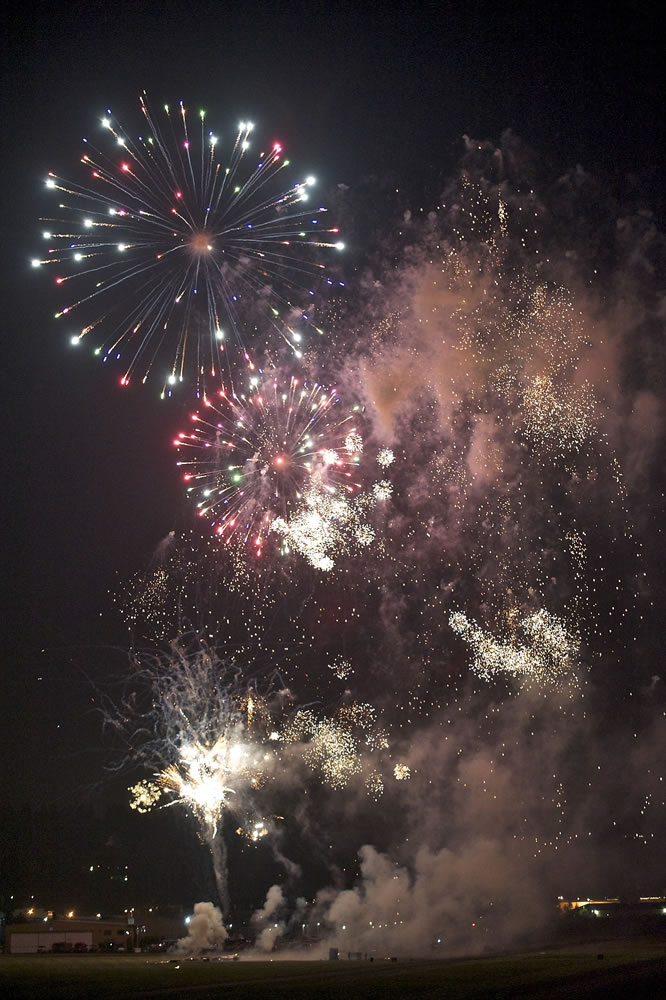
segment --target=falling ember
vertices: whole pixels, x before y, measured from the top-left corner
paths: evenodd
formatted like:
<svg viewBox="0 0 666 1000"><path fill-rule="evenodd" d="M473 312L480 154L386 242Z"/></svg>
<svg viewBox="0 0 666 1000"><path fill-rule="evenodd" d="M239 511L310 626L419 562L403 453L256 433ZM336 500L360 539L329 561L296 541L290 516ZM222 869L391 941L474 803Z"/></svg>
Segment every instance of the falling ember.
<svg viewBox="0 0 666 1000"><path fill-rule="evenodd" d="M281 738L286 745L299 744L303 750L303 758L308 767L320 775L323 782L335 789L342 789L357 775L363 772L367 753L386 747L385 734L378 726L375 709L370 704L354 702L339 709L331 717L319 717L309 709L299 710L282 729ZM377 791L377 782L373 778L372 788Z"/></svg>
<svg viewBox="0 0 666 1000"><path fill-rule="evenodd" d="M388 448L381 448L377 455L377 463L383 468L389 467L395 460L394 452Z"/></svg>
<svg viewBox="0 0 666 1000"><path fill-rule="evenodd" d="M365 785L368 795L377 802L382 796L384 791L384 782L380 772L373 770L368 776L365 781Z"/></svg>
<svg viewBox="0 0 666 1000"><path fill-rule="evenodd" d="M538 447L550 453L554 452L564 454L578 451L593 434L596 424L596 401L590 387L585 384L574 389L567 386L558 389L550 376L538 375L525 387L523 401L526 437Z"/></svg>
<svg viewBox="0 0 666 1000"><path fill-rule="evenodd" d="M502 673L533 680L538 684L556 684L567 677L574 681L580 642L576 635L567 629L565 622L543 609L523 617L518 626L518 637L504 641L498 640L482 629L461 612L453 612L449 618L450 627L469 644L474 652L473 670L486 680Z"/></svg>
<svg viewBox="0 0 666 1000"><path fill-rule="evenodd" d="M255 844L270 834L270 830L265 820L260 820L251 823L246 827L239 827L235 830L237 835L242 837Z"/></svg>
<svg viewBox="0 0 666 1000"><path fill-rule="evenodd" d="M272 520L270 530L282 536L291 549L301 554L314 568L324 572L332 570L341 555L352 554L370 546L375 542L377 535L375 528L370 522L372 512L378 501L388 500L392 493L392 486L385 481L373 484L369 492L359 492L353 495L341 484L329 485L324 475L319 473L312 476L307 489L289 518L279 517ZM360 435L354 434L354 454L358 454L363 444Z"/></svg>
<svg viewBox="0 0 666 1000"><path fill-rule="evenodd" d="M342 656L338 656L329 664L329 668L337 678L341 680L346 679L353 673L353 668L351 662Z"/></svg>
<svg viewBox="0 0 666 1000"><path fill-rule="evenodd" d="M162 789L159 784L144 779L129 788L130 796L130 808L144 814L151 811L153 807L157 804L162 794Z"/></svg>

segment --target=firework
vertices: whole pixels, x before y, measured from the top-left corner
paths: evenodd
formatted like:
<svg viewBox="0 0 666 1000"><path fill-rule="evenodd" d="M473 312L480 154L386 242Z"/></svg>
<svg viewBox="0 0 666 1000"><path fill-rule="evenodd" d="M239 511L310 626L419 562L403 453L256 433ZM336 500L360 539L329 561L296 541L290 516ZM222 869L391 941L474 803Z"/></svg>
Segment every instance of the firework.
<svg viewBox="0 0 666 1000"><path fill-rule="evenodd" d="M393 487L386 480L374 484L367 490L354 494L328 482L320 471L311 477L307 489L290 517L276 517L270 525L270 530L283 537L286 551L293 550L299 553L316 569L326 572L332 570L341 555L362 551L372 545L376 538L376 530L370 522L371 514L376 505L390 499ZM358 435L348 435L347 442L357 455L361 453L363 441Z"/></svg>
<svg viewBox="0 0 666 1000"><path fill-rule="evenodd" d="M575 667L580 647L580 641L563 620L543 608L524 617L516 627L517 615L511 616L511 623L516 631L524 637L522 641L516 637L503 642L496 639L461 612L453 612L449 618L450 627L470 645L474 653L473 669L481 677L488 679L503 673L534 680L538 684L556 683L571 675Z"/></svg>
<svg viewBox="0 0 666 1000"><path fill-rule="evenodd" d="M297 743L306 745L304 758L309 767L320 772L324 781L335 788L340 788L347 784L352 775L359 773L361 767L358 752L358 744L349 731L338 725L332 720L319 719L309 708L296 712L293 718L281 732L281 738L286 744Z"/></svg>
<svg viewBox="0 0 666 1000"><path fill-rule="evenodd" d="M361 454L363 450L363 440L360 434L354 431L350 431L345 438L345 447L348 452Z"/></svg>
<svg viewBox="0 0 666 1000"><path fill-rule="evenodd" d="M301 747L303 760L310 769L319 774L324 783L336 789L344 788L354 776L361 774L364 769L366 754L364 747L373 750L387 747L386 733L377 725L376 710L370 704L354 702L340 708L331 717L319 717L310 709L298 710L283 728L280 735L284 745L296 744ZM371 781L370 794L374 794L376 787Z"/></svg>
<svg viewBox="0 0 666 1000"><path fill-rule="evenodd" d="M178 762L163 769L159 774L159 782L166 791L174 793L175 799L189 807L215 837L222 810L229 805L239 786L255 790L262 787L266 780L265 773L266 764L271 761L271 754L259 747L244 742L245 726L240 722L234 728L218 737L212 745L195 740L181 747Z"/></svg>
<svg viewBox="0 0 666 1000"><path fill-rule="evenodd" d="M227 544L210 539L210 558L188 568L187 585L179 590L160 567L137 593L137 616L169 600L182 610L189 587L207 588L223 611L226 641L252 628L275 664L285 651L307 650L307 666L293 658L288 682L310 686L302 709L279 717L270 698L248 700L245 680L232 700L237 719L191 735L185 753L178 743L147 781L132 789L139 811L169 802L187 807L212 834L231 813L239 836L258 844L272 832L270 795L299 789L306 768L312 781L337 790L353 787L376 801L389 782L422 781L432 814L474 791L499 804L523 801L514 776L536 776L549 823L553 805L560 817L545 837L528 811L515 828L534 853L563 842L568 790L558 768L559 747L586 715L579 715L584 590L594 572L604 577L602 533L575 502L592 500L595 487L580 488L604 469L595 457L600 405L575 364L582 353L581 324L564 289L501 270L499 255L485 239L477 262L447 246L442 260L432 258L418 322L431 331L408 338L412 316L399 332L418 380L398 413L402 359L377 392L366 384L364 397L379 408L372 426L396 443L375 451L362 413L350 423L332 391L262 375L243 393L211 394L177 443L190 494ZM363 698L378 685L395 733L398 717L403 749L409 732L410 765L394 754L374 709L363 701L319 709L324 689L343 687L354 672ZM383 533L379 506L393 498L396 453L406 465L390 524ZM265 552L272 544L330 575L304 572L299 559L246 559L244 552ZM451 667L460 638L465 644L471 679ZM278 586L255 568L274 564ZM413 738L413 728L428 719L423 742ZM394 344L377 365L391 370ZM278 622L279 639L269 635L268 618ZM506 208L501 207L501 236L506 237ZM444 352L444 334L455 342Z"/></svg>
<svg viewBox="0 0 666 1000"><path fill-rule="evenodd" d="M248 351L258 349L256 329L259 325L265 346L276 333L295 355L300 356L311 319L313 286L325 267L318 258L322 248L342 248L337 229L325 223L326 208L308 206L316 179L308 177L282 189L282 177L289 166L279 142L270 142L262 149L252 141L253 124L241 121L233 140L220 142L206 124L206 113L200 110L192 125L182 101L173 114L167 105L162 125L140 98L146 133L133 138L108 112L99 125L102 140L84 139L83 167L88 179L85 185L49 173L45 184L59 200L42 234L49 251L32 265L51 264L57 273L56 282L62 291L71 291L56 317L75 324L70 334L73 345L91 339L100 358L123 360L122 385L137 377L145 381L153 370L166 393L189 373L199 386L215 380L240 357L243 366L252 364Z"/></svg>
<svg viewBox="0 0 666 1000"><path fill-rule="evenodd" d="M348 678L353 672L353 667L349 660L342 656L336 656L329 665L329 668L338 679L343 680Z"/></svg>
<svg viewBox="0 0 666 1000"><path fill-rule="evenodd" d="M523 394L524 430L526 437L538 448L565 454L571 451L579 451L595 430L595 419L596 401L590 387L586 384L573 388L565 386L558 389L548 375L538 375L526 386Z"/></svg>
<svg viewBox="0 0 666 1000"><path fill-rule="evenodd" d="M273 676L263 679L264 694L258 693L258 680L249 678L232 657L224 660L199 636L188 636L171 643L165 652L135 654L130 693L106 717L128 744L128 758L118 766L140 763L153 774L130 788L130 806L143 814L155 807L181 805L197 818L201 835L211 850L221 899L226 899L226 854L220 827L225 811L243 817L256 812L252 798L265 784L278 760L271 740L272 724L269 701L276 696Z"/></svg>
<svg viewBox="0 0 666 1000"><path fill-rule="evenodd" d="M372 491L374 496L377 501L386 501L390 499L393 493L393 487L391 483L385 480L373 484Z"/></svg>
<svg viewBox="0 0 666 1000"><path fill-rule="evenodd" d="M224 669L223 663L208 651L197 658L188 657L185 675L165 681L154 706L162 726L161 764L168 752L174 759L159 769L156 776L164 794L191 809L211 835L215 836L222 811L233 804L232 799L263 786L273 756L267 746L264 701L253 691L248 694L235 665ZM144 746L144 757L152 752Z"/></svg>
<svg viewBox="0 0 666 1000"><path fill-rule="evenodd" d="M365 780L365 785L368 795L376 801L379 801L383 794L384 790L384 782L381 773L376 770L372 770Z"/></svg>
<svg viewBox="0 0 666 1000"><path fill-rule="evenodd" d="M317 479L325 491L351 496L361 488L355 477L360 459L359 449L348 445L361 439L354 427L357 415L344 410L335 389L306 385L293 376L284 386L276 379L252 380L251 390L245 395L228 394L222 389L214 402L205 398L205 408L192 416L192 431L180 433L174 443L184 457L178 464L183 468L188 491L196 500L198 513L210 520L218 535L227 542L233 539L252 546L260 556L273 521L277 518L287 520L309 489L313 479Z"/></svg>
<svg viewBox="0 0 666 1000"><path fill-rule="evenodd" d="M381 467L386 468L390 466L395 460L394 452L390 449L386 448L379 449L377 456L377 462Z"/></svg>
<svg viewBox="0 0 666 1000"><path fill-rule="evenodd" d="M162 794L162 788L157 783L142 779L127 790L130 792L130 808L142 814L150 812L160 799Z"/></svg>

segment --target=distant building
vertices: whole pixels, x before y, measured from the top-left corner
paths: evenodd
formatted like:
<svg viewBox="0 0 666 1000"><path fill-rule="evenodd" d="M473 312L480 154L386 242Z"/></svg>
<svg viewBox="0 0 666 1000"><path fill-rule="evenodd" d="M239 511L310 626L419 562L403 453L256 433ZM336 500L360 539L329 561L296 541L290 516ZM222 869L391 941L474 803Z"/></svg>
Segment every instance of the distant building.
<svg viewBox="0 0 666 1000"><path fill-rule="evenodd" d="M620 901L619 897L614 898L600 899L592 899L588 898L584 899L568 900L560 898L558 902L559 907L562 912L567 912L587 907L600 906L606 906L619 903Z"/></svg>
<svg viewBox="0 0 666 1000"><path fill-rule="evenodd" d="M572 900L567 900L562 898L558 900L559 909L564 913L578 911L583 914L595 916L614 917L633 915L658 916L666 916L666 896L646 896L632 899L622 899L618 897L608 898L588 898Z"/></svg>
<svg viewBox="0 0 666 1000"><path fill-rule="evenodd" d="M133 928L129 926L127 919L65 918L48 919L12 924L7 924L5 928L5 952L12 954L24 954L50 952L127 951L134 946Z"/></svg>

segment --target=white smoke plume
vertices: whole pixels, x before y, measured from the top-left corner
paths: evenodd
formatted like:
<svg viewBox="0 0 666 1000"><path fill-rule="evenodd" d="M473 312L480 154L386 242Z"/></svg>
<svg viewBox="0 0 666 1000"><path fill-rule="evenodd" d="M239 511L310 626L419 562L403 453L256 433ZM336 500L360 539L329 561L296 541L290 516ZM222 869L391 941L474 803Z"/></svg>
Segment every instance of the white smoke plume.
<svg viewBox="0 0 666 1000"><path fill-rule="evenodd" d="M284 934L286 926L283 920L276 920L275 918L279 911L284 909L286 901L282 888L278 885L272 885L268 890L263 906L253 914L252 922L258 929L256 945L261 951L271 952L275 945L276 940Z"/></svg>
<svg viewBox="0 0 666 1000"><path fill-rule="evenodd" d="M188 927L188 935L177 942L177 950L186 954L198 954L204 951L218 951L222 949L224 942L228 936L228 932L224 926L221 911L212 902L199 902L194 905L194 909Z"/></svg>
<svg viewBox="0 0 666 1000"><path fill-rule="evenodd" d="M516 931L543 924L545 903L520 876L520 865L505 843L482 838L473 838L460 850L418 848L409 871L367 844L360 849L361 880L354 888L340 892L331 900L330 890L320 893L317 902L322 921L332 929L327 940L343 951L404 955L428 955L441 945L441 953L481 952L512 940Z"/></svg>

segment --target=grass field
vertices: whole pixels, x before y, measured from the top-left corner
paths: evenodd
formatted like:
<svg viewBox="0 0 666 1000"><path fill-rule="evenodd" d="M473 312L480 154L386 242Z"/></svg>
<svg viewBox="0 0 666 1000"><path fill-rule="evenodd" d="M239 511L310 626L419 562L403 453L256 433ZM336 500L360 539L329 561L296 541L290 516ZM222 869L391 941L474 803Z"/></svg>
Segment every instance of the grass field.
<svg viewBox="0 0 666 1000"><path fill-rule="evenodd" d="M326 1000L422 1000L508 1000L513 997L553 1000L557 998L655 998L662 994L666 980L666 943L634 941L563 949L525 955L446 961L411 960L363 962L283 961L168 962L164 957L138 955L116 956L0 956L0 994L14 1000L106 1000L110 998L184 997L264 1000L314 997Z"/></svg>

